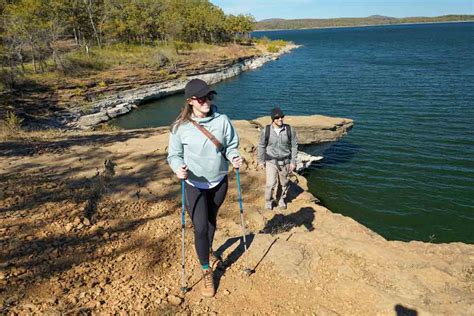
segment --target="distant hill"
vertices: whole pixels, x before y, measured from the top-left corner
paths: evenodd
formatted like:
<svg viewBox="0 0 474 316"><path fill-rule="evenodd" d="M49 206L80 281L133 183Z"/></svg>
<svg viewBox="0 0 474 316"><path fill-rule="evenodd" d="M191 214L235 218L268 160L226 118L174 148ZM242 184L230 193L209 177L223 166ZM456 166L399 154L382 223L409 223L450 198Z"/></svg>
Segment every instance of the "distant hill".
<svg viewBox="0 0 474 316"><path fill-rule="evenodd" d="M287 29L321 28L330 27L355 26L377 25L388 24L422 23L460 21L474 21L474 15L448 15L436 17L417 17L397 18L379 15L373 15L365 18L344 18L322 19L287 19L273 18L264 20L257 22L256 30Z"/></svg>
<svg viewBox="0 0 474 316"><path fill-rule="evenodd" d="M269 23L273 22L277 22L286 21L286 19L278 18L269 18L271 19L266 19L259 22L269 22Z"/></svg>
<svg viewBox="0 0 474 316"><path fill-rule="evenodd" d="M390 19L388 20L397 19L395 18L386 16L378 15L372 15L367 18L378 19Z"/></svg>

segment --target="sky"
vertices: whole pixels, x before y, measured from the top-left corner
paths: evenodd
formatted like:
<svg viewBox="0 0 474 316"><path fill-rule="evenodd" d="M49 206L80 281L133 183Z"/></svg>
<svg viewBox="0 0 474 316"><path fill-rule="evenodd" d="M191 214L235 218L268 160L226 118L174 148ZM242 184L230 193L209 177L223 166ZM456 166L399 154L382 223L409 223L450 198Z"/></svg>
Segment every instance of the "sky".
<svg viewBox="0 0 474 316"><path fill-rule="evenodd" d="M474 0L211 0L212 3L223 9L226 14L252 14L258 21L269 18L283 18L287 19L308 18L364 17L374 15L382 15L394 17L437 16L451 14L474 14Z"/></svg>

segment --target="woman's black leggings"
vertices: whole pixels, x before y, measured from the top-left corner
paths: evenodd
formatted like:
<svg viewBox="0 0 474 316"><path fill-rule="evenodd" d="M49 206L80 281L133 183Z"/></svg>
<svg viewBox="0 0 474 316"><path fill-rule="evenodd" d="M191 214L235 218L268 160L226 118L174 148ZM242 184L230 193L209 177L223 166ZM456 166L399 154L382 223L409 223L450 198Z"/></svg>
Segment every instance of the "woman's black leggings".
<svg viewBox="0 0 474 316"><path fill-rule="evenodd" d="M216 227L216 222L218 210L224 201L228 187L228 180L227 176L216 187L209 189L200 189L185 183L185 190L186 202L189 216L190 216L194 226L195 244L196 251L201 265L209 265L209 254L212 244Z"/></svg>

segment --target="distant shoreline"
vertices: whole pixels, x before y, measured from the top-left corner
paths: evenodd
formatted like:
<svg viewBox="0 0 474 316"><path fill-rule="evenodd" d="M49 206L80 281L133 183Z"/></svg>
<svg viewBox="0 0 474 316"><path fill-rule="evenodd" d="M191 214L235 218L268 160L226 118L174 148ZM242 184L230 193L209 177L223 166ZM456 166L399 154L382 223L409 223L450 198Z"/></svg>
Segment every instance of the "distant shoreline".
<svg viewBox="0 0 474 316"><path fill-rule="evenodd" d="M360 25L342 26L338 26L316 27L299 28L275 29L266 29L256 30L251 33L260 32L279 31L300 30L321 29L344 28L370 27L377 26L387 26L408 25L429 24L433 24L456 23L474 23L474 19L469 21L449 21L427 22L416 22L404 23L382 24L374 24Z"/></svg>

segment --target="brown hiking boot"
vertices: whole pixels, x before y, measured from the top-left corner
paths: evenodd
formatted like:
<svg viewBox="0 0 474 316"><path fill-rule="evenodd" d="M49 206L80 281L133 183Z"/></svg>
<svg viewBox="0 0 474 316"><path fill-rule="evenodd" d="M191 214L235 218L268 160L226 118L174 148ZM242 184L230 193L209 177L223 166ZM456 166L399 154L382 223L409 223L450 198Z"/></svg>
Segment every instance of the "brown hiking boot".
<svg viewBox="0 0 474 316"><path fill-rule="evenodd" d="M213 278L213 274L211 269L207 269L209 270L203 270L203 285L201 291L202 296L207 297L213 297L215 294L214 282Z"/></svg>
<svg viewBox="0 0 474 316"><path fill-rule="evenodd" d="M222 259L218 256L212 251L210 251L209 261L209 265L212 270L218 269L220 270L224 270L225 267L224 266Z"/></svg>

